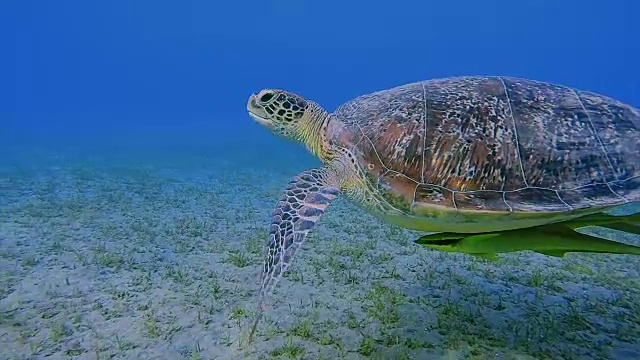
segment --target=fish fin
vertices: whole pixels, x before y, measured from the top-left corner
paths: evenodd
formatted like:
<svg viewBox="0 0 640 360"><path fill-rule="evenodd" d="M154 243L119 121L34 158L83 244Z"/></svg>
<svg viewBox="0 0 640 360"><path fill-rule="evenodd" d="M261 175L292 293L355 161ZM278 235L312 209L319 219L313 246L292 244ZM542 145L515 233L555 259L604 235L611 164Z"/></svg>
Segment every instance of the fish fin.
<svg viewBox="0 0 640 360"><path fill-rule="evenodd" d="M467 254L487 261L494 262L498 261L499 260L499 256L497 254L493 253L467 253Z"/></svg>
<svg viewBox="0 0 640 360"><path fill-rule="evenodd" d="M559 257L561 258L565 256L566 252L567 251L561 250L535 250L533 251L543 255L555 257Z"/></svg>
<svg viewBox="0 0 640 360"><path fill-rule="evenodd" d="M453 241L458 241L469 235L465 234L446 232L442 232L438 233L429 234L422 236L415 241L415 243L423 245L438 245L442 243L449 243Z"/></svg>

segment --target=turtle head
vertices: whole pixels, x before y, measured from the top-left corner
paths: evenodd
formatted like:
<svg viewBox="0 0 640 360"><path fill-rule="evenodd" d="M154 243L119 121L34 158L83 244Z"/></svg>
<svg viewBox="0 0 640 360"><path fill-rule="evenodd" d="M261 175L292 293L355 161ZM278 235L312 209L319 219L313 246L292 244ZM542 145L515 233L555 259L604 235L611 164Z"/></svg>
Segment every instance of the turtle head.
<svg viewBox="0 0 640 360"><path fill-rule="evenodd" d="M328 144L326 140L326 126L329 115L323 108L316 103L293 93L277 89L264 89L255 94L251 95L247 103L247 109L250 116L257 122L276 134L297 141L302 142L315 154L321 157Z"/></svg>
<svg viewBox="0 0 640 360"><path fill-rule="evenodd" d="M296 129L305 116L310 105L308 101L299 96L282 90L272 89L265 89L255 94L250 96L247 107L250 116L259 123L268 128L275 133L287 137L295 137Z"/></svg>

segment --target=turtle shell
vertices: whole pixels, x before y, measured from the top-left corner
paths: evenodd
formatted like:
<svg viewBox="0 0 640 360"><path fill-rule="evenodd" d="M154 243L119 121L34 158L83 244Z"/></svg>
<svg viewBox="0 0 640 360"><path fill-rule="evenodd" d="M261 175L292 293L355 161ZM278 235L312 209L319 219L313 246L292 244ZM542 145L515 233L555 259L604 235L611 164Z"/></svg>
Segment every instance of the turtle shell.
<svg viewBox="0 0 640 360"><path fill-rule="evenodd" d="M640 115L638 109L602 95L548 83L508 77L458 77L413 83L358 97L339 107L332 115L345 128L337 142L353 152L374 188L397 209L405 213L416 213L416 208L440 208L446 210L511 213L516 212L559 212L609 207L640 200Z"/></svg>

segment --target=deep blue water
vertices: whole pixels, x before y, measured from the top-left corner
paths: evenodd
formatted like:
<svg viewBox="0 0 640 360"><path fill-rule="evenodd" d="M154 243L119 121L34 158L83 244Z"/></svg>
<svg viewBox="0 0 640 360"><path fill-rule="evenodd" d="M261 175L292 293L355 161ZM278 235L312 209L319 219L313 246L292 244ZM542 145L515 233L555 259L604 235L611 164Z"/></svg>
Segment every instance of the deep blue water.
<svg viewBox="0 0 640 360"><path fill-rule="evenodd" d="M0 62L3 82L0 105L0 139L6 152L8 145L65 147L74 152L89 152L111 147L144 149L152 146L179 152L191 147L195 152L210 148L233 148L236 153L258 147L292 149L292 145L275 138L250 120L244 110L247 96L263 87L280 87L300 93L331 110L354 96L401 84L431 78L475 74L508 75L554 82L598 92L640 107L639 26L640 3L630 0L595 1L561 0L514 1L500 0L474 1L327 1L317 2L286 0L272 1L117 1L97 2L70 0L54 2L19 1L2 5L0 20L5 45Z"/></svg>

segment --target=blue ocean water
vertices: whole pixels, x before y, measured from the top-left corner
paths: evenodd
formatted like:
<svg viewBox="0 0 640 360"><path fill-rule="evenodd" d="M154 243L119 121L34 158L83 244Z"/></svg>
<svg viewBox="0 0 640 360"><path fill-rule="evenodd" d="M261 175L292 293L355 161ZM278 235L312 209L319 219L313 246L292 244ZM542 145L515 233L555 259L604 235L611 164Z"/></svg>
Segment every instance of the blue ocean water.
<svg viewBox="0 0 640 360"><path fill-rule="evenodd" d="M464 75L504 75L551 82L600 93L640 108L640 48L638 18L640 3L629 0L443 1L344 2L333 0L315 2L287 0L227 2L201 1L119 1L97 2L71 0L55 2L22 1L4 4L0 15L3 44L0 59L0 167L0 243L3 247L0 334L9 359L47 356L94 358L101 352L117 358L185 358L194 354L192 338L202 339L203 358L255 358L278 355L275 351L291 337L276 332L263 350L220 350L223 337L240 338L235 332L212 330L214 340L177 319L166 320L167 307L149 316L141 304L155 303L162 295L145 297L117 282L119 268L102 255L104 248L115 247L120 255L129 251L121 247L145 234L166 239L154 245L149 260L143 251L123 262L136 282L149 281L153 289L177 295L181 290L165 288L153 279L158 270L139 270L143 264L177 263L188 268L171 272L172 279L196 276L199 264L217 271L225 291L234 292L238 285L225 276L235 271L206 258L216 240L235 246L266 228L271 208L290 176L319 163L301 146L274 136L248 117L246 110L247 97L263 88L283 88L318 102L330 111L356 96L418 80ZM621 302L617 311L587 323L582 330L597 327L587 339L606 339L591 352L567 336L560 347L525 339L552 325L539 325L516 341L505 335L503 341L478 347L481 356L498 352L507 359L511 352L539 357L569 356L640 357L638 341L619 334L640 334L640 309ZM38 317L52 308L51 291L64 298L64 277L76 282L79 302L65 306L84 306L100 296L126 298L125 305L101 304L103 321L88 325L91 309L61 315L58 323L27 321L25 313ZM366 357L378 352L399 359L377 337L370 353L363 342L380 334L340 335L343 341L305 347L308 358L327 356ZM149 330L148 316L166 317L152 343L128 332L131 349L109 334L90 335L70 319L80 316L79 324L121 331L114 323L125 316L143 319L129 325ZM612 267L621 279L638 276L639 262L624 265L601 264L590 258L585 265L577 260L571 263L586 273ZM228 303L244 302L251 312L257 283L252 283L261 261L257 255L244 270L243 296ZM622 283L607 287L608 279L601 279L596 292L604 298L627 299L640 293L640 287L624 292ZM460 352L469 355L470 340L446 342L428 336L429 349ZM339 218L332 218L319 237L345 238ZM237 310L227 303L214 314L231 325ZM69 276L68 271L91 265L115 270L107 282L100 268ZM592 286L578 281L564 287L579 294ZM324 300L344 312L351 308L348 300ZM597 328L623 313L630 321ZM388 229L368 218L381 240ZM110 291L96 289L97 278L113 285ZM184 253L174 247L177 236L190 249ZM514 331L492 323L489 328L502 334ZM201 306L175 300L174 309ZM336 214L355 216L347 203ZM76 257L103 259L88 265ZM573 304L580 296L566 295L563 301ZM173 223L183 232L158 227ZM36 285L25 283L31 276L41 280ZM527 299L537 292L517 291ZM297 333L295 342L310 339ZM177 323L183 331L167 329ZM463 257L446 260L456 265ZM589 299L588 304L600 303L600 298ZM456 321L467 325L461 314Z"/></svg>
<svg viewBox="0 0 640 360"><path fill-rule="evenodd" d="M415 1L352 3L329 1L315 3L282 0L274 1L219 3L203 1L172 2L118 1L101 4L78 1L7 4L3 24L8 41L2 62L7 81L5 101L0 102L4 137L19 144L24 136L38 142L111 142L142 142L160 138L201 145L233 143L241 150L259 142L282 145L246 117L246 96L267 86L293 90L332 109L355 96L417 80L462 75L508 75L558 83L605 94L630 104L640 104L640 71L636 65L640 46L636 21L639 5L630 0L600 1L455 1L438 3Z"/></svg>

